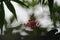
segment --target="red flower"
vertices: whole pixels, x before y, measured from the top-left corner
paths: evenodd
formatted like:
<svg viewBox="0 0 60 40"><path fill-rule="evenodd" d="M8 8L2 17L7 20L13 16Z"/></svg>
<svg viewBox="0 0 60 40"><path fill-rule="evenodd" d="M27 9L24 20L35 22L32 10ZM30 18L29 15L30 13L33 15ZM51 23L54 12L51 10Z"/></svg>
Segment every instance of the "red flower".
<svg viewBox="0 0 60 40"><path fill-rule="evenodd" d="M24 25L27 26L33 29L35 27L40 24L39 23L37 20L30 20Z"/></svg>

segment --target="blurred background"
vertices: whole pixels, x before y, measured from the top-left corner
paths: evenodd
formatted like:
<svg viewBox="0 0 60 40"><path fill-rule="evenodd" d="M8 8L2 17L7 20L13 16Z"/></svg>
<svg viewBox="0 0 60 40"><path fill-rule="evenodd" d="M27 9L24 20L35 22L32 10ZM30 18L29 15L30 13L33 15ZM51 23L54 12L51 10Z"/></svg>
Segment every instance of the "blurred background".
<svg viewBox="0 0 60 40"><path fill-rule="evenodd" d="M48 28L48 31L52 29L50 28L53 28L52 22L49 15L50 15L49 9L48 5L43 6L42 4L38 4L34 6L34 13L37 18L38 19L40 23L43 28ZM29 19L30 16L33 12L33 7L27 8L25 8L15 2L11 1L11 2L14 6L16 10L17 17L18 21L14 20L14 22L10 25L13 27L15 27L22 23L22 24L26 23ZM13 15L8 9L5 4L4 2L5 14L5 18L7 21L9 26L11 16L13 16ZM60 5L60 0L54 0L54 3L57 3L58 6L60 6L59 3ZM27 0L30 2L32 2L32 0ZM58 28L60 24L57 23ZM38 1L39 0L37 0L37 1ZM5 29L4 28L4 30L5 30ZM24 35L24 34L23 33L23 35Z"/></svg>
<svg viewBox="0 0 60 40"><path fill-rule="evenodd" d="M23 5L25 4L29 6L27 7L21 5L22 3L21 4L18 4L18 3L14 2L14 0L10 1L14 7L15 9L16 15L17 15L17 21L16 18L14 17L14 14L13 15L11 11L9 11L10 9L8 8L9 6L7 7L7 6L5 2L2 3L4 4L4 11L5 11L5 24L3 25L3 32L2 32L2 35L9 35L10 36L11 34L16 34L16 33L19 33L19 35L23 36L21 38L23 40L23 39L25 40L24 38L25 36L31 36L33 35L36 36L38 34L40 35L41 34L41 35L44 35L46 32L49 32L50 30L52 30L52 29L57 29L59 31L55 33L59 33L60 32L60 17L59 16L60 16L59 12L60 13L60 0L55 0L53 1L54 4L50 4L53 5L53 9L52 9L52 6L51 7L48 0L42 0L40 1L40 0L19 0L24 3ZM50 14L52 13L52 10L54 14L53 15ZM1 31L0 31L0 34L1 34ZM52 3L52 1L51 2ZM51 16L53 16L51 17ZM51 19L53 19L51 20ZM38 20L36 21L36 20ZM32 25L32 24L34 24ZM38 27L36 28L36 27ZM28 40L26 39L26 40ZM17 0L16 1L17 1ZM12 9L13 10L13 9ZM35 24L34 23L35 23ZM7 39L8 40L8 39ZM33 39L32 39L33 40Z"/></svg>

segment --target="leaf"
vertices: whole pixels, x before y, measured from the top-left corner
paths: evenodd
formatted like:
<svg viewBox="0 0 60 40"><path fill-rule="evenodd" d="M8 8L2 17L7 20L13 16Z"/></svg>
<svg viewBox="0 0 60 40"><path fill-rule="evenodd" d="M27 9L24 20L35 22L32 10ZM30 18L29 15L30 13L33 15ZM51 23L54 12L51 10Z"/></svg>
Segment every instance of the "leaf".
<svg viewBox="0 0 60 40"><path fill-rule="evenodd" d="M43 0L42 3L43 5L45 0Z"/></svg>
<svg viewBox="0 0 60 40"><path fill-rule="evenodd" d="M57 32L59 31L56 29L54 29L46 33L46 35L51 36L55 35L56 31Z"/></svg>
<svg viewBox="0 0 60 40"><path fill-rule="evenodd" d="M23 5L27 7L28 9L28 6L19 0L11 0L21 5Z"/></svg>
<svg viewBox="0 0 60 40"><path fill-rule="evenodd" d="M52 20L52 16L53 12L52 14L53 10L53 6L54 0L48 0L48 4L50 12L51 18Z"/></svg>
<svg viewBox="0 0 60 40"><path fill-rule="evenodd" d="M39 35L43 32L46 33L47 32L47 28L43 28L39 26L40 27L35 27L37 28L33 29L37 31L37 35L38 33Z"/></svg>
<svg viewBox="0 0 60 40"><path fill-rule="evenodd" d="M7 29L8 22L7 22L5 18L4 21L5 29Z"/></svg>
<svg viewBox="0 0 60 40"><path fill-rule="evenodd" d="M16 19L17 19L17 17L14 7L11 3L10 1L4 1L8 9L12 12Z"/></svg>
<svg viewBox="0 0 60 40"><path fill-rule="evenodd" d="M55 14L56 12L57 22L58 20L60 24L60 6L58 6L55 2L54 9Z"/></svg>
<svg viewBox="0 0 60 40"><path fill-rule="evenodd" d="M60 32L55 35L58 40L60 37Z"/></svg>
<svg viewBox="0 0 60 40"><path fill-rule="evenodd" d="M41 3L41 0L38 1Z"/></svg>
<svg viewBox="0 0 60 40"><path fill-rule="evenodd" d="M50 17L53 22L54 27L57 27L56 22L57 22L56 18L56 14L52 11L54 11L53 8L54 4L54 0L48 0L48 4L50 12Z"/></svg>
<svg viewBox="0 0 60 40"><path fill-rule="evenodd" d="M15 18L13 15L10 19L10 23L14 23L13 22Z"/></svg>
<svg viewBox="0 0 60 40"><path fill-rule="evenodd" d="M1 2L0 7L0 22L1 34L2 34L3 29L4 19L5 15L4 11L3 2Z"/></svg>
<svg viewBox="0 0 60 40"><path fill-rule="evenodd" d="M50 16L52 20L53 18L53 8L54 0L48 0L48 4L50 12Z"/></svg>

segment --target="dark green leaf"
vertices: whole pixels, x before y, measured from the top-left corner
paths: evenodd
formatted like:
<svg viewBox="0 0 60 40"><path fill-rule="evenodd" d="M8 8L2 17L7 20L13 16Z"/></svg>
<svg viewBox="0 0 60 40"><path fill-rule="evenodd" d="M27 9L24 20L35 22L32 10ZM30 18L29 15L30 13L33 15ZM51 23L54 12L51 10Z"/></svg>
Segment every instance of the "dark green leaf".
<svg viewBox="0 0 60 40"><path fill-rule="evenodd" d="M52 20L53 12L53 8L54 0L48 0L48 4L50 12L51 18Z"/></svg>
<svg viewBox="0 0 60 40"><path fill-rule="evenodd" d="M5 29L7 29L7 25L8 23L5 18L4 21Z"/></svg>
<svg viewBox="0 0 60 40"><path fill-rule="evenodd" d="M1 3L3 0L0 0Z"/></svg>
<svg viewBox="0 0 60 40"><path fill-rule="evenodd" d="M54 29L46 33L46 35L51 36L55 35L56 31L57 32L59 31L56 29Z"/></svg>
<svg viewBox="0 0 60 40"><path fill-rule="evenodd" d="M1 34L2 32L4 21L5 14L4 11L3 2L1 2L0 7L0 22Z"/></svg>
<svg viewBox="0 0 60 40"><path fill-rule="evenodd" d="M45 0L43 0L42 3L43 5Z"/></svg>
<svg viewBox="0 0 60 40"><path fill-rule="evenodd" d="M41 3L41 0L38 1Z"/></svg>
<svg viewBox="0 0 60 40"><path fill-rule="evenodd" d="M48 0L48 3L49 7L51 13L53 9L54 0Z"/></svg>
<svg viewBox="0 0 60 40"><path fill-rule="evenodd" d="M16 13L14 7L11 3L10 1L4 1L8 9L12 12L16 19L17 19Z"/></svg>
<svg viewBox="0 0 60 40"><path fill-rule="evenodd" d="M57 23L56 19L56 16L54 12L53 12L54 0L48 0L48 4L50 12L50 17L53 22L54 27L56 27L56 21Z"/></svg>
<svg viewBox="0 0 60 40"><path fill-rule="evenodd" d="M60 6L57 5L57 3L54 4L54 8L53 12L55 12L57 19L55 20L59 21L60 24Z"/></svg>
<svg viewBox="0 0 60 40"><path fill-rule="evenodd" d="M13 22L15 18L13 15L10 19L10 23L14 23Z"/></svg>

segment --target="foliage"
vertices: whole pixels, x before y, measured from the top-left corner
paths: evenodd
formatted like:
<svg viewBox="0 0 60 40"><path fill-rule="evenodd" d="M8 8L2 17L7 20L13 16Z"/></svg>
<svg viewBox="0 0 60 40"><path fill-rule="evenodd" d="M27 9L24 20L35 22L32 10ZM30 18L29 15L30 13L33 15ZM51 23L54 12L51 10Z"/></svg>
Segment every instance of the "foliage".
<svg viewBox="0 0 60 40"><path fill-rule="evenodd" d="M60 16L59 18L60 14L59 15L60 11L58 10L60 10L60 6L59 6L56 4L54 4L54 0L46 0L48 1L44 0L32 0L32 2L30 2L27 0L21 0L23 1L17 0L0 0L0 24L1 34L2 34L3 30L3 25L5 25L6 31L5 30L5 35L3 36L1 35L1 39L2 40L7 39L5 40L10 40L8 39L12 40L16 40L19 39L17 40L21 40L21 35L17 34L12 34L12 32L15 28L17 30L22 27L22 24L21 24L16 27L12 28L8 28L7 24L8 24L6 20L5 19L5 13L3 1L5 3L8 9L12 12L14 16L12 18L11 16L10 23L11 25L15 19L16 18L17 20L16 12L14 7L11 2L12 1L13 1L19 4L24 7L24 6L28 8L31 7L33 7L40 3L41 4L45 6L48 5L50 13L50 17L53 22L54 28L54 29L48 32L47 29L48 28L41 28L40 24L38 27L36 24L38 22L34 22L36 21L36 18L33 13L31 16L29 21L28 19L28 22L25 26L31 27L33 30L34 31L28 31L24 29L23 31L24 31L30 35L26 36L27 38L23 40L37 40L38 39L43 40L47 39L45 40L56 40L54 39L58 40L59 39L60 40L59 36L60 38L60 33L56 33L58 34L55 33L59 30L55 29L57 27L56 23L57 25L57 21L59 21L60 23ZM4 36L4 39L2 39L3 38ZM57 13L56 14L56 12L57 12ZM42 35L41 36L41 34L42 34ZM25 38L25 37L24 36L24 38ZM16 39L16 38L17 38L17 39Z"/></svg>
<svg viewBox="0 0 60 40"><path fill-rule="evenodd" d="M23 36L25 37L22 36L18 33L5 36L1 35L0 36L0 40L22 40L22 39L21 38L21 37L25 38L23 40L55 40L60 40L60 33L55 33L59 30L56 29L54 29L46 33L44 34L46 35L42 35L30 36Z"/></svg>
<svg viewBox="0 0 60 40"><path fill-rule="evenodd" d="M4 20L5 14L4 13L4 9L2 1L1 0L0 9L0 23L1 32L2 34L3 23L4 25Z"/></svg>
<svg viewBox="0 0 60 40"><path fill-rule="evenodd" d="M15 18L13 15L10 19L10 24L8 26L8 23L5 19L5 28L6 30L4 32L5 35L9 35L13 33L12 32L15 28L17 30L21 28L22 26L22 24L21 24L16 27L12 27L11 24L14 22ZM10 27L9 28L9 26L10 26Z"/></svg>
<svg viewBox="0 0 60 40"><path fill-rule="evenodd" d="M7 7L13 14L16 19L17 19L17 18L14 6L12 5L11 1L14 1L22 5L26 6L24 3L18 0L0 0L0 19L1 17L0 22L1 33L2 35L2 30L5 18L4 6L2 5L4 5L3 2L5 3Z"/></svg>

